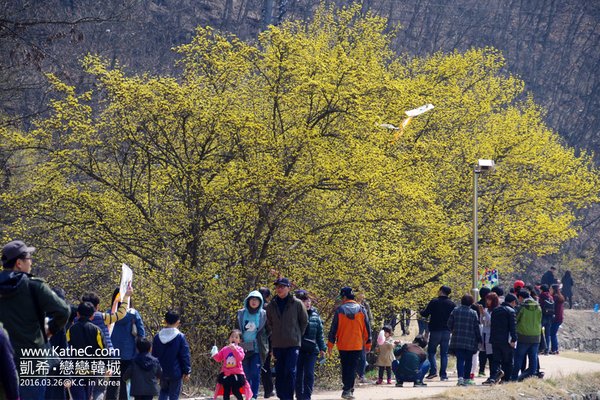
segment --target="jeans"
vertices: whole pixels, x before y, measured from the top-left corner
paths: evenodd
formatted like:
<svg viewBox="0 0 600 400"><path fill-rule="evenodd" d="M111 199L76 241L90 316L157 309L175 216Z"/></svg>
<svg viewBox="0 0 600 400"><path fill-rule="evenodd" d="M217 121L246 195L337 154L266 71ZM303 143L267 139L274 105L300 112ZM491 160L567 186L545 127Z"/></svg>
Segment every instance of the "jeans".
<svg viewBox="0 0 600 400"><path fill-rule="evenodd" d="M513 364L514 350L509 343L500 343L498 344L492 344L493 354L492 361L490 367L490 378L496 379L498 373L501 368L504 373L504 377L503 380L510 381L513 369Z"/></svg>
<svg viewBox="0 0 600 400"><path fill-rule="evenodd" d="M428 359L430 363L430 374L437 374L436 357L435 357L438 344L440 347L440 378L447 378L448 353L450 337L450 331L445 330L443 331L430 331L428 350Z"/></svg>
<svg viewBox="0 0 600 400"><path fill-rule="evenodd" d="M243 360L243 367L246 378L252 390L253 396L258 396L260 380L261 363L260 356L259 352L254 352Z"/></svg>
<svg viewBox="0 0 600 400"><path fill-rule="evenodd" d="M544 335L546 343L546 351L547 353L550 349L550 343L552 322L554 317L552 316L542 316L542 326L544 329Z"/></svg>
<svg viewBox="0 0 600 400"><path fill-rule="evenodd" d="M161 378L160 383L159 400L178 400L182 387L182 377L177 379L173 378Z"/></svg>
<svg viewBox="0 0 600 400"><path fill-rule="evenodd" d="M536 374L538 367L537 368L538 363L537 359L538 353L539 343L525 343L517 342L517 346L514 355L514 365L511 380L515 381L517 380L521 380L529 376ZM529 362L529 367L527 371L519 376L518 375L520 369L527 354Z"/></svg>
<svg viewBox="0 0 600 400"><path fill-rule="evenodd" d="M398 371L398 367L399 361L395 359L392 363L392 370L396 378L396 382L413 382L420 381L422 382L430 367L429 359L428 361L427 359L420 365L419 370L416 374L412 375L401 375Z"/></svg>
<svg viewBox="0 0 600 400"><path fill-rule="evenodd" d="M551 351L555 352L558 351L558 346L559 346L557 334L562 322L553 322L551 325L550 337L551 343ZM550 347L550 343L548 343L547 346Z"/></svg>
<svg viewBox="0 0 600 400"><path fill-rule="evenodd" d="M457 362L457 366L458 378L470 379L470 375L472 366L474 352L469 350L461 349L455 349L455 353Z"/></svg>
<svg viewBox="0 0 600 400"><path fill-rule="evenodd" d="M357 367L357 363L359 359L362 350L350 351L346 351L340 350L339 355L341 363L343 390L344 392L352 390L354 388L355 376L355 372Z"/></svg>
<svg viewBox="0 0 600 400"><path fill-rule="evenodd" d="M296 388L296 396L297 400L310 400L313 391L314 381L314 371L318 353L314 353L300 352L298 358L295 390Z"/></svg>
<svg viewBox="0 0 600 400"><path fill-rule="evenodd" d="M297 364L299 353L299 347L291 347L287 348L273 348L273 355L276 360L275 364L276 374L276 379L275 383L276 389L276 393L279 399L286 400L292 400L295 388L296 372Z"/></svg>

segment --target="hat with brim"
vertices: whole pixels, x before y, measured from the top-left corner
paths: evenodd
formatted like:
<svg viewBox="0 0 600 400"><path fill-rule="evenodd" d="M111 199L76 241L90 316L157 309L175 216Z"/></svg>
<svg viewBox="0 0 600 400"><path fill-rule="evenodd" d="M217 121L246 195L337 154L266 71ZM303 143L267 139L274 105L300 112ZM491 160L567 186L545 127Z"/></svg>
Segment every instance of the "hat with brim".
<svg viewBox="0 0 600 400"><path fill-rule="evenodd" d="M23 255L32 254L37 249L34 247L27 246L24 242L19 240L15 240L8 243L3 247L2 252L2 261L5 262L11 261L23 256Z"/></svg>
<svg viewBox="0 0 600 400"><path fill-rule="evenodd" d="M288 278L278 278L274 283L275 286L281 285L285 286L290 287L290 282Z"/></svg>

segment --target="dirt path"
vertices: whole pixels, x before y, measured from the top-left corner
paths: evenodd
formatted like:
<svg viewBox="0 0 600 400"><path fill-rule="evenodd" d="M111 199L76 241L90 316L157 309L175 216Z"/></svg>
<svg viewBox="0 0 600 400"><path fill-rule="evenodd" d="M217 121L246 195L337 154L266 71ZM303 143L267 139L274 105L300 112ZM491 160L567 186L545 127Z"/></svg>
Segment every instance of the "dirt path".
<svg viewBox="0 0 600 400"><path fill-rule="evenodd" d="M393 385L380 385L368 384L360 386L355 389L355 396L357 400L382 400L424 398L428 398L435 397L441 393L452 387L456 388L456 373L449 373L449 381L443 382L436 379L427 382L428 386L425 388L413 388L411 383L404 384L409 387L397 388ZM569 358L558 356L540 356L541 370L544 371L547 377L558 377L578 372L600 372L600 363L581 361ZM312 400L336 400L341 399L341 390L336 391L332 391L313 393ZM486 379L477 377L476 381L478 390L494 390L489 387L480 385Z"/></svg>

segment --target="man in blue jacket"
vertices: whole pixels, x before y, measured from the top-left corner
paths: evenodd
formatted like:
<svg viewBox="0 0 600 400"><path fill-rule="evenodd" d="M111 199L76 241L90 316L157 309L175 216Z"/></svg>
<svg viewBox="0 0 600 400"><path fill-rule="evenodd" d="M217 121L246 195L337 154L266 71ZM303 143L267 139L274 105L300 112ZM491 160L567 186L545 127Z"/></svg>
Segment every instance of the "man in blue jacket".
<svg viewBox="0 0 600 400"><path fill-rule="evenodd" d="M189 346L184 336L178 329L180 322L179 314L169 310L165 315L165 319L166 327L162 329L154 338L152 348L152 355L159 360L162 370L162 375L160 379L160 387L159 400L178 400L182 388L183 380L187 381L191 372L190 355Z"/></svg>

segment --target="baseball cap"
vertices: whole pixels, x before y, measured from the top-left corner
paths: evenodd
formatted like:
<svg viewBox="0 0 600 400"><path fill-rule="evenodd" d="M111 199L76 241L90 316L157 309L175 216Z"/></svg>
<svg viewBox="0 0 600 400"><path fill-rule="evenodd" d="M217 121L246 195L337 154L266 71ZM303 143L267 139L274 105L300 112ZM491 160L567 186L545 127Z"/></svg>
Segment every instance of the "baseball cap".
<svg viewBox="0 0 600 400"><path fill-rule="evenodd" d="M301 300L305 300L309 298L308 293L306 290L300 289L295 292L295 297Z"/></svg>
<svg viewBox="0 0 600 400"><path fill-rule="evenodd" d="M519 287L520 288L526 287L524 281L520 280L516 280L513 286L515 290Z"/></svg>
<svg viewBox="0 0 600 400"><path fill-rule="evenodd" d="M291 286L288 278L282 277L284 278L278 278L274 283L275 286L280 285L286 286L289 287Z"/></svg>
<svg viewBox="0 0 600 400"><path fill-rule="evenodd" d="M15 240L8 243L3 247L2 252L2 256L1 258L3 262L14 260L21 256L25 254L31 254L37 249L34 247L27 246L24 242L19 240Z"/></svg>

